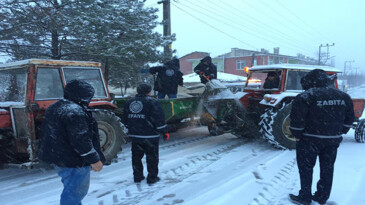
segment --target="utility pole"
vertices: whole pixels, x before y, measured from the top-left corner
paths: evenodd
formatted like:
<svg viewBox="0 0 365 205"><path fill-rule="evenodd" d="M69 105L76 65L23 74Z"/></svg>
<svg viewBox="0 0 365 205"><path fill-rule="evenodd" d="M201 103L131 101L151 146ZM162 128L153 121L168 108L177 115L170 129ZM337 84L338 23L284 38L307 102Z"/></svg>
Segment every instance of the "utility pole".
<svg viewBox="0 0 365 205"><path fill-rule="evenodd" d="M320 44L319 47L318 61L318 65L321 65L321 47L327 47L327 60L328 58L329 52L329 48L330 46L334 46L335 44L336 43L332 43L331 45L328 44L324 45Z"/></svg>
<svg viewBox="0 0 365 205"><path fill-rule="evenodd" d="M163 36L170 36L171 34L171 19L170 4L170 0L162 0L157 3L159 4L163 3ZM171 53L172 55L171 48L171 44L164 46L164 55L166 59L171 59Z"/></svg>
<svg viewBox="0 0 365 205"><path fill-rule="evenodd" d="M355 60L350 61L352 60L348 60L344 62L344 71L343 75L347 76L346 75L347 62L348 63L350 63L350 70L351 68L351 63L355 62L353 61Z"/></svg>

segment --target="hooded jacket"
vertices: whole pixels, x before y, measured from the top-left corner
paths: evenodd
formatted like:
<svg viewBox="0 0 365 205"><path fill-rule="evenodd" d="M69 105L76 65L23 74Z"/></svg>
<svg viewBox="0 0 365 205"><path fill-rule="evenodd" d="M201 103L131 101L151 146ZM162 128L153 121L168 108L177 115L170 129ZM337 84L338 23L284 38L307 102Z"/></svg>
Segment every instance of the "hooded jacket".
<svg viewBox="0 0 365 205"><path fill-rule="evenodd" d="M209 76L210 79L217 79L217 70L216 66L212 63L212 60L210 56L205 56L200 62L194 69L194 72L198 74L200 76L201 82L202 83L207 83L208 81L205 76ZM208 64L205 64L206 63Z"/></svg>
<svg viewBox="0 0 365 205"><path fill-rule="evenodd" d="M160 135L168 132L166 123L165 122L165 116L163 111L158 101L155 99L144 94L137 94L134 98L128 100L124 106L122 119L122 123L128 128L128 134L130 137L141 138L158 138Z"/></svg>
<svg viewBox="0 0 365 205"><path fill-rule="evenodd" d="M175 94L177 93L178 85L183 85L183 74L180 70L179 59L174 59L172 60L167 62L162 66L151 67L150 69L150 73L152 74L156 74L157 72L157 78L154 85L154 90L157 91L162 92L166 94Z"/></svg>
<svg viewBox="0 0 365 205"><path fill-rule="evenodd" d="M352 126L354 119L353 103L349 95L337 89L329 87L330 79L324 71L319 69L317 69L310 72L302 78L301 83L303 87L306 91L296 96L292 104L292 108L290 116L291 121L290 125L290 129L294 137L299 138L306 138L310 137L321 138L341 138L342 134L347 133Z"/></svg>
<svg viewBox="0 0 365 205"><path fill-rule="evenodd" d="M64 98L51 105L46 111L44 120L42 124L38 159L49 164L54 164L61 167L69 167L74 168L79 167L88 166L99 161L105 162L105 159L100 147L98 130L96 121L92 116L91 112L86 109L94 94L94 90L92 86L85 81L77 80L72 80L66 85L64 93Z"/></svg>

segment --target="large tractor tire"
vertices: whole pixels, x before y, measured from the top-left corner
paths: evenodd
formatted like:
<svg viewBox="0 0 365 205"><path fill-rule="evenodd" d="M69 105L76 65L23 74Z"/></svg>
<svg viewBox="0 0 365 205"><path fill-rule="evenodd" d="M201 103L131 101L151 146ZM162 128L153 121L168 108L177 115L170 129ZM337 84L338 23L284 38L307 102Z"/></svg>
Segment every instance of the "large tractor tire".
<svg viewBox="0 0 365 205"><path fill-rule="evenodd" d="M97 122L98 126L99 133L100 139L100 144L104 155L106 159L106 163L111 163L112 159L114 159L117 155L122 149L122 144L126 142L124 138L126 135L124 131L124 127L121 123L119 118L115 114L110 111L106 110L99 110L92 113Z"/></svg>
<svg viewBox="0 0 365 205"><path fill-rule="evenodd" d="M276 147L284 149L295 149L296 145L295 137L294 139L289 128L290 124L290 119L289 117L292 105L290 101L289 103L283 103L282 107L278 109L274 107L268 108L264 114L260 118L259 127L260 125L260 131L264 138L268 140L272 144Z"/></svg>
<svg viewBox="0 0 365 205"><path fill-rule="evenodd" d="M355 129L355 140L360 143L365 143L365 119L361 119L358 123Z"/></svg>
<svg viewBox="0 0 365 205"><path fill-rule="evenodd" d="M11 160L14 159L12 151L12 142L8 139L3 139L1 140L0 141L0 166L1 168L2 164L8 163L13 161Z"/></svg>

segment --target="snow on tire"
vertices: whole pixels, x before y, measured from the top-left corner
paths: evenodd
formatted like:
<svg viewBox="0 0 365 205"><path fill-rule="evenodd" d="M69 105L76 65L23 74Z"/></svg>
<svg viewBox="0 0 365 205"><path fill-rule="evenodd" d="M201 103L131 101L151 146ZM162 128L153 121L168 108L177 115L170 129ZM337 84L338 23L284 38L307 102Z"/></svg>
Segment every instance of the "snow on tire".
<svg viewBox="0 0 365 205"><path fill-rule="evenodd" d="M267 139L270 143L279 148L286 149L295 149L296 145L296 142L291 133L289 128L290 124L290 119L289 117L292 105L290 101L289 103L283 103L282 107L280 108L271 107L266 109L265 114L261 115L259 124L261 133L265 139Z"/></svg>
<svg viewBox="0 0 365 205"><path fill-rule="evenodd" d="M365 143L365 119L361 119L358 123L355 129L355 140L360 143Z"/></svg>
<svg viewBox="0 0 365 205"><path fill-rule="evenodd" d="M92 113L97 122L98 126L99 133L100 139L100 144L107 163L110 163L112 159L117 156L118 152L122 150L122 145L125 141L124 137L126 136L124 130L124 126L120 123L120 119L115 114L110 111L104 110L99 110Z"/></svg>

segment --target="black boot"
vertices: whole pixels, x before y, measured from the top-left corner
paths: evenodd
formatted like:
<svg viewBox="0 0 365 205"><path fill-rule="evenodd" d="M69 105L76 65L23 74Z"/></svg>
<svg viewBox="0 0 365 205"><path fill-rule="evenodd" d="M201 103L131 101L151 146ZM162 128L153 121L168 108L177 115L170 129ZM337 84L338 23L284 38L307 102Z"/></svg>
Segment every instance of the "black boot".
<svg viewBox="0 0 365 205"><path fill-rule="evenodd" d="M149 184L153 184L161 180L159 179L161 178L157 177L155 178L147 178L147 183Z"/></svg>
<svg viewBox="0 0 365 205"><path fill-rule="evenodd" d="M326 203L326 202L322 200L318 197L315 195L313 195L312 198L312 200L320 204L321 205L325 205Z"/></svg>
<svg viewBox="0 0 365 205"><path fill-rule="evenodd" d="M311 204L311 200L309 201L307 201L303 199L298 195L298 196L291 194L289 194L289 197L290 201L296 204L303 205L309 205Z"/></svg>
<svg viewBox="0 0 365 205"><path fill-rule="evenodd" d="M141 177L136 177L138 178L134 177L134 181L135 183L139 183L146 178L143 176Z"/></svg>

